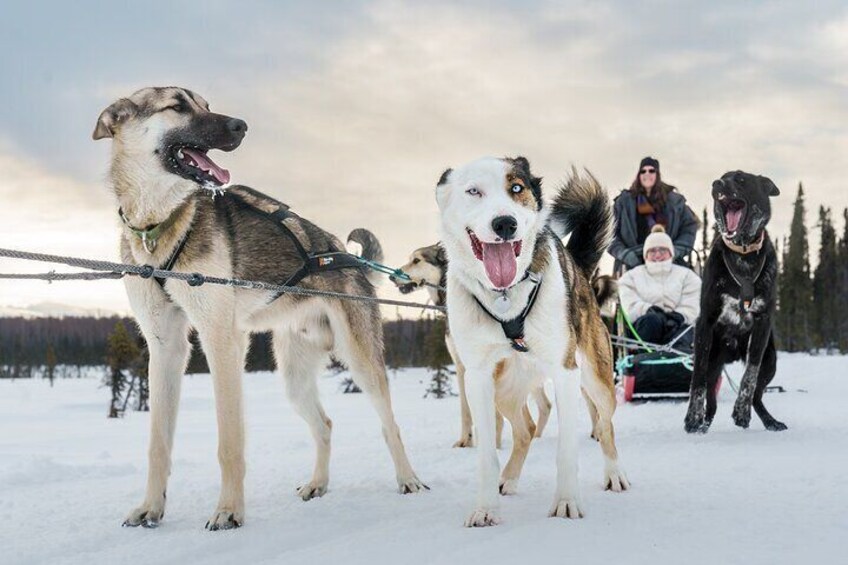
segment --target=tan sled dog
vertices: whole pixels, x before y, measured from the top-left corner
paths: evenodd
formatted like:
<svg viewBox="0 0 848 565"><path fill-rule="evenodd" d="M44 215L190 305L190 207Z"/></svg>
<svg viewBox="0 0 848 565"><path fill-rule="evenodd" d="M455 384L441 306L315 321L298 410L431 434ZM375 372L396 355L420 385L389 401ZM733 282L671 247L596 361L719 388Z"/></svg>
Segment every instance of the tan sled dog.
<svg viewBox="0 0 848 565"><path fill-rule="evenodd" d="M314 297L276 296L269 292L208 285L193 288L182 281L126 278L126 286L131 306L150 349L151 429L147 486L144 502L128 514L124 525L156 527L163 518L181 381L189 357L188 328L195 327L210 367L214 386L218 429L218 453L222 483L220 498L206 528L213 530L240 527L244 520L244 480L245 474L242 376L250 331L273 331L275 357L294 408L309 424L317 449L313 477L297 491L304 500L325 494L329 480L331 424L319 400L316 379L330 352L350 367L355 381L369 396L381 420L384 437L392 457L400 493L415 492L425 488L409 464L392 410L383 358L381 317L376 304ZM228 187L230 174L213 162L206 152L215 149L231 151L239 146L248 128L244 121L211 112L205 100L186 88L145 88L108 106L98 118L93 138L112 138L110 184L117 197L124 226L120 244L123 262L218 276L289 284L304 263L298 245L311 252L345 251L342 242L269 197L245 187ZM298 284L305 288L374 296L374 287L360 268L308 275ZM365 230L355 230L350 237L363 245L363 256L378 260L382 253L375 237Z"/></svg>

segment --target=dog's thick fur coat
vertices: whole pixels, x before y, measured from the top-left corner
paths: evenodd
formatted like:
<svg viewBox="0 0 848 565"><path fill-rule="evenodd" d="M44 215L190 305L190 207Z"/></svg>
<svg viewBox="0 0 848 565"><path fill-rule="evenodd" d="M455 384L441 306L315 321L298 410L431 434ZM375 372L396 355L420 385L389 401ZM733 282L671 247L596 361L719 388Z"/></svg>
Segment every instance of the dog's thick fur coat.
<svg viewBox="0 0 848 565"><path fill-rule="evenodd" d="M316 379L330 352L351 368L354 380L368 394L380 418L401 493L426 489L409 464L392 410L383 358L381 317L376 304L284 295L275 300L266 292L208 285L194 288L169 278L162 286L152 279L126 278L129 300L150 352L151 429L147 488L143 503L128 514L124 525L155 527L163 517L181 380L189 357L188 331L195 327L212 373L216 403L222 488L217 506L207 523L208 530L238 528L244 521L244 482L245 472L242 376L250 331L273 331L275 357L294 408L307 422L318 449L312 478L297 490L304 501L325 494L329 480L331 425L318 396ZM159 224L175 214L175 220L152 247L125 226L121 238L121 258L128 263L162 266L185 239L174 270L281 283L302 265L302 258L281 226L256 210L275 202L263 194L240 186L221 192L230 175L206 157L208 149L237 149L248 127L243 121L210 112L207 102L189 90L171 87L143 89L105 109L96 123L94 139L112 138L110 182L127 223L138 228ZM376 292L362 269L350 269L309 276L300 283L302 287L369 296ZM344 251L343 242L306 220L292 215L285 224L309 252ZM362 229L351 233L373 259L381 260L379 243Z"/></svg>
<svg viewBox="0 0 848 565"><path fill-rule="evenodd" d="M583 515L578 482L577 441L577 414L581 383L589 404L595 435L599 438L605 458L605 487L619 492L630 485L618 461L612 419L615 408L611 346L591 282L599 260L609 244L612 222L607 193L591 175L581 176L575 171L557 195L553 208L554 232L548 224L548 213L542 201L540 178L532 176L526 158L482 158L443 174L436 188L442 238L450 263L447 280L448 319L458 353L466 367L466 384L479 458L479 488L475 508L465 522L467 526L488 526L499 522L499 494L514 494L532 435L525 415L527 395L538 386L541 379L552 378L555 384L559 433L556 495L549 515L576 518ZM500 326L481 307L498 313L497 301L501 301L500 318L508 321L522 312L534 287L531 279L523 278L527 270L542 277L535 304L524 322L524 339L529 351L515 351ZM513 424L513 452L500 477L495 438L496 407ZM565 247L558 237L568 231L572 236Z"/></svg>

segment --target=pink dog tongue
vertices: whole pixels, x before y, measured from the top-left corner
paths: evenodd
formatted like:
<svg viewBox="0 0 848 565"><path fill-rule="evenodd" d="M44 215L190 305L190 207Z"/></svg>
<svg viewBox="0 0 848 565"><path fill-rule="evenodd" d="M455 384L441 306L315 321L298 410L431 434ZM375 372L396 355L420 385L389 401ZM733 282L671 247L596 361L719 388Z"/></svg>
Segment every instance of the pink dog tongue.
<svg viewBox="0 0 848 565"><path fill-rule="evenodd" d="M512 241L502 243L483 243L483 262L487 275L495 288L505 288L509 286L515 278L517 270L517 263Z"/></svg>
<svg viewBox="0 0 848 565"><path fill-rule="evenodd" d="M742 208L738 210L728 210L726 213L726 227L729 232L734 232L738 229L741 219L743 211Z"/></svg>
<svg viewBox="0 0 848 565"><path fill-rule="evenodd" d="M229 171L220 167L213 162L202 152L192 149L185 148L182 152L193 159L197 167L210 174L222 185L229 183L230 179L230 175Z"/></svg>

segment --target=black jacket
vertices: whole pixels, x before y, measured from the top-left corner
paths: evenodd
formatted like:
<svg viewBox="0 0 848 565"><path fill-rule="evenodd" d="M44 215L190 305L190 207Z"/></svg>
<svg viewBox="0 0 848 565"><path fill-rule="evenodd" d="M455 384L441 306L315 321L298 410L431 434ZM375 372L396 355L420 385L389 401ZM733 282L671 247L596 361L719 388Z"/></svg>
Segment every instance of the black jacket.
<svg viewBox="0 0 848 565"><path fill-rule="evenodd" d="M614 202L615 230L613 240L608 251L616 259L615 272L619 272L622 264L629 269L643 263L643 242L638 242L636 200L628 189L624 189ZM670 191L667 197L665 212L668 222L665 230L671 238L675 248L675 263L686 264L685 259L693 250L699 223L697 217L687 204L685 197L676 191Z"/></svg>

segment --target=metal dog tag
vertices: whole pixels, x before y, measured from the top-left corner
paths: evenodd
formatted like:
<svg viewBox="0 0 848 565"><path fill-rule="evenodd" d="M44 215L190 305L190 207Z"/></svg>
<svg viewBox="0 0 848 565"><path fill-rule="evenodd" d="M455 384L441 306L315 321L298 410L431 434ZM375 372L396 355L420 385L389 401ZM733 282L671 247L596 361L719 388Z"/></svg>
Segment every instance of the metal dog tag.
<svg viewBox="0 0 848 565"><path fill-rule="evenodd" d="M506 293L502 293L498 298L496 298L493 304L493 309L495 314L500 317L506 314L509 310L511 306L511 301L506 295Z"/></svg>

